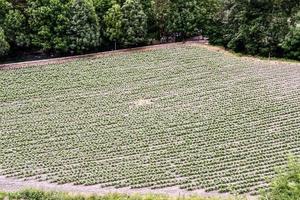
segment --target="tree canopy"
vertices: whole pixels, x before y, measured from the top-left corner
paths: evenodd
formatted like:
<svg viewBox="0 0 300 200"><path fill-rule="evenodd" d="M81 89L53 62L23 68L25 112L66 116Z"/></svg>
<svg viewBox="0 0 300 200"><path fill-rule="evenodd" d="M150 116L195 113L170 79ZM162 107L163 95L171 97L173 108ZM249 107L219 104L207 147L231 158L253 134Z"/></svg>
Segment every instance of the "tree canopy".
<svg viewBox="0 0 300 200"><path fill-rule="evenodd" d="M8 55L20 49L24 51L40 51L53 54L77 54L94 51L109 49L116 43L122 47L138 46L147 44L154 40L158 41L164 37L175 37L177 41L201 34L208 37L211 44L218 44L238 52L255 55L285 57L295 59L300 59L299 46L299 20L300 1L296 0L179 0L34 0L22 1L0 0L0 26L2 30L2 40L9 44Z"/></svg>
<svg viewBox="0 0 300 200"><path fill-rule="evenodd" d="M210 42L214 44L219 44L235 51L254 55L271 56L284 56L296 58L295 56L290 55L289 48L293 49L296 48L289 45L291 43L298 43L293 39L297 38L295 27L297 11L300 9L300 2L296 0L225 0L220 7L219 11L214 20L214 25L209 34Z"/></svg>

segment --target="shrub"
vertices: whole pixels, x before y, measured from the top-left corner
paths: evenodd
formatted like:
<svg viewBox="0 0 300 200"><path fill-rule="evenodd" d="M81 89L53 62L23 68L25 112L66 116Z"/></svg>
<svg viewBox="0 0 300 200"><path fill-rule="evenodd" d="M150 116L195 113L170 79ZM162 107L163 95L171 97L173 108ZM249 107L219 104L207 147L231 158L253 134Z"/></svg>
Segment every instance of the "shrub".
<svg viewBox="0 0 300 200"><path fill-rule="evenodd" d="M262 196L261 200L299 200L300 194L300 163L295 159L291 159L288 165L287 171L285 172L280 172L278 176L278 177L275 178L271 184L270 191L266 193L263 193Z"/></svg>
<svg viewBox="0 0 300 200"><path fill-rule="evenodd" d="M108 11L116 2L115 0L93 0L95 9L99 23L100 26L99 27L100 41L101 45L105 45L105 46L109 45L109 40L107 37L109 36L106 34L107 26L106 28L106 23L104 20L105 17Z"/></svg>

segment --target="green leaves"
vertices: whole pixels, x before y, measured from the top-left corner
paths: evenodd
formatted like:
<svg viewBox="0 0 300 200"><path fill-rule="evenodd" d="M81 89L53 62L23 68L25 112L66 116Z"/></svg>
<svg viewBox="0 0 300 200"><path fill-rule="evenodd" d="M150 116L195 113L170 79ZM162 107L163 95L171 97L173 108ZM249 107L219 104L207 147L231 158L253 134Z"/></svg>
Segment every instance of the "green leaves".
<svg viewBox="0 0 300 200"><path fill-rule="evenodd" d="M282 168L278 175L275 177L270 186L270 190L268 191L262 191L262 195L261 199L264 200L298 200L300 196L300 164L299 160L296 159L298 158L291 158L289 162L287 167L286 168Z"/></svg>
<svg viewBox="0 0 300 200"><path fill-rule="evenodd" d="M273 56L287 56L287 46L290 46L289 41L294 33L289 33L289 23L294 20L294 15L300 7L299 2L291 0L289 2L273 0L269 1L253 1L236 0L232 1L225 1L220 8L220 12L217 18L215 18L215 28L209 32L210 40L211 44L221 44L235 51L254 55ZM292 51L299 51L293 46L291 46ZM285 46L281 43L286 39L287 40ZM289 56L297 59L297 56L292 56L293 52ZM285 55L282 48L286 48L286 53Z"/></svg>
<svg viewBox="0 0 300 200"><path fill-rule="evenodd" d="M100 44L100 40L99 29L100 31L99 23L92 0L71 0L69 6L69 27L67 31L67 35L69 36L69 40L70 50L73 53L82 53L91 50L96 49Z"/></svg>
<svg viewBox="0 0 300 200"><path fill-rule="evenodd" d="M113 41L120 42L123 32L123 28L122 24L123 20L123 17L120 5L118 4L114 4L107 12L105 16L104 15L104 19L106 30L106 34L109 38L110 41Z"/></svg>
<svg viewBox="0 0 300 200"><path fill-rule="evenodd" d="M5 16L9 11L12 7L11 3L10 3L6 0L0 0L0 25L1 27L4 21L5 17Z"/></svg>
<svg viewBox="0 0 300 200"><path fill-rule="evenodd" d="M139 0L126 0L124 4L121 9L122 11L122 33L123 31L122 39L122 43L127 46L132 46L144 43L146 39L147 29L147 17L143 10L143 8Z"/></svg>
<svg viewBox="0 0 300 200"><path fill-rule="evenodd" d="M169 33L180 33L182 38L184 39L191 36L199 34L200 30L205 35L212 20L212 16L215 15L218 7L218 1L214 0L205 1L197 0L188 1L180 0L171 0L170 6L170 10L167 23Z"/></svg>
<svg viewBox="0 0 300 200"><path fill-rule="evenodd" d="M10 46L7 41L3 30L0 26L0 57L5 56L8 52L10 48Z"/></svg>
<svg viewBox="0 0 300 200"><path fill-rule="evenodd" d="M72 0L67 3L59 0L45 0L47 1L38 0L36 1L31 1L28 9L29 19L29 24L32 31L32 45L41 48L44 52L69 53L82 53L94 49L100 45L99 24L95 9L91 0Z"/></svg>
<svg viewBox="0 0 300 200"><path fill-rule="evenodd" d="M65 46L68 38L66 34L69 27L68 8L65 3L59 0L34 0L29 2L29 6L27 9L29 26L31 30L31 34L30 32L32 42L31 45L35 47L40 48L45 52L55 51L57 53L65 53L70 49Z"/></svg>
<svg viewBox="0 0 300 200"><path fill-rule="evenodd" d="M300 5L298 0L274 0L262 1L228 0L224 1L216 0L136 0L83 0L79 1L71 0L31 0L18 2L13 5L6 0L0 0L0 23L13 52L19 50L33 51L40 50L45 53L66 54L76 54L90 51L111 49L116 43L122 47L127 47L155 43L159 41L182 40L199 34L209 37L210 43L224 46L238 52L268 56L285 56L291 58L298 59L299 55L298 42L298 29L294 27Z"/></svg>
<svg viewBox="0 0 300 200"><path fill-rule="evenodd" d="M28 47L30 44L30 39L27 28L27 24L25 16L18 10L11 10L6 14L5 18L3 28L4 26L6 36L7 36L8 41L16 47Z"/></svg>
<svg viewBox="0 0 300 200"><path fill-rule="evenodd" d="M296 59L300 60L300 12L297 12L293 18L294 23L291 24L289 28L289 32L285 37L281 45L284 50L287 57L289 58Z"/></svg>

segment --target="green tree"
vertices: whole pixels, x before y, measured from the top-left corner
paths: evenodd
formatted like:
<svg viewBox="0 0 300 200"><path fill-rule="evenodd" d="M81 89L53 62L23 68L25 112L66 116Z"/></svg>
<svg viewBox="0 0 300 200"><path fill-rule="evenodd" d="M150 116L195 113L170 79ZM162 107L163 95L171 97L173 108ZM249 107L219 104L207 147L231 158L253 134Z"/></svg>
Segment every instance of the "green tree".
<svg viewBox="0 0 300 200"><path fill-rule="evenodd" d="M16 47L28 47L30 44L30 39L28 31L27 33L27 28L26 24L27 22L25 16L18 10L11 10L6 14L3 26L5 31L6 36L9 43Z"/></svg>
<svg viewBox="0 0 300 200"><path fill-rule="evenodd" d="M71 53L82 53L89 50L95 49L99 46L100 42L99 28L99 24L95 9L92 0L71 0L69 7L69 11L70 25L68 32L70 49L71 49Z"/></svg>
<svg viewBox="0 0 300 200"><path fill-rule="evenodd" d="M258 1L250 0L226 0L221 3L219 12L214 19L211 27L212 29L209 34L210 42L214 44L221 44L228 48L232 49L235 51L251 54L257 54L267 56L283 56L283 49L280 45L289 31L289 21L291 17L300 7L300 2L295 0L262 0Z"/></svg>
<svg viewBox="0 0 300 200"><path fill-rule="evenodd" d="M106 33L110 41L114 41L116 42L120 40L122 36L122 13L120 5L116 3L110 8L104 17L104 20L106 28Z"/></svg>
<svg viewBox="0 0 300 200"><path fill-rule="evenodd" d="M103 45L106 46L110 44L110 41L107 34L106 33L107 28L106 25L107 22L104 21L104 18L109 9L116 3L115 0L94 0L94 5L97 16L98 17L99 25L100 42L102 46Z"/></svg>
<svg viewBox="0 0 300 200"><path fill-rule="evenodd" d="M285 55L289 58L296 59L300 60L300 10L295 16L294 20L295 20L290 27L289 33L286 36L284 40L281 44L285 52Z"/></svg>
<svg viewBox="0 0 300 200"><path fill-rule="evenodd" d="M12 7L11 3L10 3L6 0L0 0L0 25L2 25L4 21L5 17L5 15L10 11L8 10L12 9Z"/></svg>
<svg viewBox="0 0 300 200"><path fill-rule="evenodd" d="M295 158L291 158L289 162L288 166L286 170L279 173L279 174L272 182L270 186L270 191L268 192L263 191L261 197L262 195L261 200L299 200L300 194L300 165L299 161Z"/></svg>
<svg viewBox="0 0 300 200"><path fill-rule="evenodd" d="M146 39L147 29L147 17L143 10L143 8L139 0L127 0L121 8L123 17L122 20L122 29L123 35L122 40L123 44L127 46L131 46L140 44L144 43Z"/></svg>
<svg viewBox="0 0 300 200"><path fill-rule="evenodd" d="M155 23L157 27L158 34L160 38L167 35L167 23L170 10L170 0L154 0L153 6L153 10L155 18Z"/></svg>
<svg viewBox="0 0 300 200"><path fill-rule="evenodd" d="M8 52L10 48L9 44L6 40L6 38L3 30L0 26L0 57L7 55Z"/></svg>
<svg viewBox="0 0 300 200"><path fill-rule="evenodd" d="M193 33L197 32L197 18L199 17L197 13L198 9L197 1L195 0L188 1L184 0L171 0L170 13L168 23L168 28L169 32L176 33L180 35L183 39L194 34Z"/></svg>
<svg viewBox="0 0 300 200"><path fill-rule="evenodd" d="M68 39L66 35L67 30L69 25L68 12L67 6L65 1L60 0L29 0L29 6L26 12L28 13L29 17L28 21L30 29L32 45L43 50L47 52L52 51L65 53L69 50L68 43Z"/></svg>
<svg viewBox="0 0 300 200"><path fill-rule="evenodd" d="M147 26L146 35L146 39L150 41L154 39L158 39L159 38L159 34L158 23L157 25L155 10L154 11L155 0L140 0L141 4L142 4L143 10L145 14L147 17L146 28Z"/></svg>
<svg viewBox="0 0 300 200"><path fill-rule="evenodd" d="M205 33L211 23L213 17L217 12L218 4L218 0L209 0L205 1L199 0L188 0L190 1L182 0L171 0L170 6L170 10L168 19L168 28L169 32L179 34L182 39L201 33Z"/></svg>

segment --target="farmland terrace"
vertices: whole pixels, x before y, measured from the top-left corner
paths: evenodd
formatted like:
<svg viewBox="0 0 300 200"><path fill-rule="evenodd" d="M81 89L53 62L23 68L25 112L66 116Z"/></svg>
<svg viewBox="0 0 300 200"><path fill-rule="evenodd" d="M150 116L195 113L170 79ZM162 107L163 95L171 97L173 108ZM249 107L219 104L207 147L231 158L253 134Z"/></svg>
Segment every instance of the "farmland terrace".
<svg viewBox="0 0 300 200"><path fill-rule="evenodd" d="M117 54L91 59L79 59L63 63L0 71L0 147L0 182L2 186L12 178L29 179L37 183L78 185L94 191L110 188L147 188L151 191L173 188L183 191L230 192L256 194L259 189L267 187L267 180L275 175L275 168L286 165L288 155L300 156L300 63L271 62L233 56L223 51L215 51L205 47L185 44L172 46L145 51Z"/></svg>

